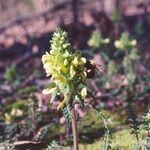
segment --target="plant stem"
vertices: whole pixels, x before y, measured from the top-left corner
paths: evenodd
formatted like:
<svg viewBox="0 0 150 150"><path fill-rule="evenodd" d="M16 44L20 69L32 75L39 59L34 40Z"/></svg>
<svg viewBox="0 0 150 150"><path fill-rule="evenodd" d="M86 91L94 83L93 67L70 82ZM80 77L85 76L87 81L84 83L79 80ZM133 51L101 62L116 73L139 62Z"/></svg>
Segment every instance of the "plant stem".
<svg viewBox="0 0 150 150"><path fill-rule="evenodd" d="M77 126L76 116L74 106L71 111L72 111L72 126L73 140L73 150L78 150L78 139Z"/></svg>

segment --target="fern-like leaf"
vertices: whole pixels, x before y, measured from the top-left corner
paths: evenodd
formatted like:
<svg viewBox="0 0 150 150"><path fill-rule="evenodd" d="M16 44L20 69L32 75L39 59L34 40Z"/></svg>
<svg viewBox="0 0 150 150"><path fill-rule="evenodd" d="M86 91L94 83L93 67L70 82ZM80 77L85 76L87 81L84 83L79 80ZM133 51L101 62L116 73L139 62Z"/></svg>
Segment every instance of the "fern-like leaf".
<svg viewBox="0 0 150 150"><path fill-rule="evenodd" d="M72 118L71 109L69 105L66 106L66 107L62 109L62 113L65 118L66 122L70 122Z"/></svg>
<svg viewBox="0 0 150 150"><path fill-rule="evenodd" d="M108 126L107 121L105 117L102 112L102 108L101 107L98 107L94 108L99 114L104 124L105 128L105 133L103 142L103 146L102 150L110 150L111 148L111 142L112 144L111 139L111 135L110 130Z"/></svg>
<svg viewBox="0 0 150 150"><path fill-rule="evenodd" d="M138 143L139 141L139 123L137 119L137 116L133 107L131 103L128 103L127 107L126 108L126 113L127 121L129 124L132 130L131 134L134 134L137 140Z"/></svg>

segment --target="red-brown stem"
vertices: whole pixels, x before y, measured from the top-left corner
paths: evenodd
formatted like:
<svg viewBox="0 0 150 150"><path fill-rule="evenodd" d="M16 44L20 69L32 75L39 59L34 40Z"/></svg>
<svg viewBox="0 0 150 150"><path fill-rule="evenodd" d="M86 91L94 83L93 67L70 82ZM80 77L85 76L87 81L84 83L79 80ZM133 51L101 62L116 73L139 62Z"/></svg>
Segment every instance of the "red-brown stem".
<svg viewBox="0 0 150 150"><path fill-rule="evenodd" d="M78 137L77 128L77 124L76 117L75 110L73 107L71 111L72 111L72 126L73 140L73 150L78 150Z"/></svg>

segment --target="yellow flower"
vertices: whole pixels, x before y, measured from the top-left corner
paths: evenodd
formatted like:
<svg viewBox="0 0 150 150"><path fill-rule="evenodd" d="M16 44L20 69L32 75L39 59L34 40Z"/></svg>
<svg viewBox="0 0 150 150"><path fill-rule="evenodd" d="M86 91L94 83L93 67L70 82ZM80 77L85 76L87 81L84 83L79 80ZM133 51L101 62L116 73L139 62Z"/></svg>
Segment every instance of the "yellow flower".
<svg viewBox="0 0 150 150"><path fill-rule="evenodd" d="M70 69L70 74L72 78L73 78L76 73L76 71L75 71L73 66L71 64Z"/></svg>
<svg viewBox="0 0 150 150"><path fill-rule="evenodd" d="M131 45L134 46L137 44L137 39L136 41L135 39L131 41Z"/></svg>
<svg viewBox="0 0 150 150"><path fill-rule="evenodd" d="M86 61L86 58L82 57L81 56L81 60L85 65Z"/></svg>
<svg viewBox="0 0 150 150"><path fill-rule="evenodd" d="M116 40L114 43L115 47L121 49L125 48L124 47L122 43L120 42L122 41Z"/></svg>
<svg viewBox="0 0 150 150"><path fill-rule="evenodd" d="M87 95L87 90L84 86L84 88L82 88L81 93L82 98L85 98Z"/></svg>
<svg viewBox="0 0 150 150"><path fill-rule="evenodd" d="M4 114L5 118L5 122L6 124L10 124L11 123L13 119L11 115L7 113Z"/></svg>
<svg viewBox="0 0 150 150"><path fill-rule="evenodd" d="M79 62L77 57L75 57L72 62L74 66L78 66Z"/></svg>

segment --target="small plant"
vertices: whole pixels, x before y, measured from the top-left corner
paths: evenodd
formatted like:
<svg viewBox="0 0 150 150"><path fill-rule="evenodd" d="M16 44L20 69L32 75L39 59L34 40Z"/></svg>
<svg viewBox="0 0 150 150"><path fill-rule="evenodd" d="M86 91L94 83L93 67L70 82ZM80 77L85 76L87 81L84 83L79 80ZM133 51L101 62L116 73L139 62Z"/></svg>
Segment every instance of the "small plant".
<svg viewBox="0 0 150 150"><path fill-rule="evenodd" d="M119 23L121 21L121 17L119 13L119 11L117 7L115 7L112 14L112 19L115 23Z"/></svg>
<svg viewBox="0 0 150 150"><path fill-rule="evenodd" d="M54 33L51 43L51 48L50 52L45 52L47 53L43 55L42 60L42 61L44 65L44 69L46 70L47 76L51 76L51 83L49 84L47 89L43 90L43 94L52 94L52 97L51 102L54 100L56 95L60 95L62 94L64 98L63 98L62 102L58 105L57 110L59 110L63 109L66 105L70 103L71 107L75 101L77 97L83 99L85 95L81 95L80 91L84 88L86 92L86 83L85 81L87 77L86 66L86 60L83 56L82 58L80 52L77 51L74 53L71 52L71 46L68 40L67 33L59 29Z"/></svg>
<svg viewBox="0 0 150 150"><path fill-rule="evenodd" d="M99 114L104 124L105 130L104 141L102 146L102 150L110 150L111 148L111 136L110 129L109 129L107 121L105 117L102 112L102 108L96 107L95 109Z"/></svg>
<svg viewBox="0 0 150 150"><path fill-rule="evenodd" d="M129 39L129 34L125 32L123 34L122 32L120 39L115 41L114 43L115 47L119 49L119 50L123 50L122 51L131 49L135 46L136 46L137 42L134 38L133 41L130 37Z"/></svg>
<svg viewBox="0 0 150 150"><path fill-rule="evenodd" d="M135 64L140 58L139 54L138 53L138 49L136 47L137 41L135 39L131 39L127 33L125 32L124 34L123 32L120 38L120 39L115 41L114 44L118 51L117 51L115 55L117 54L123 56L119 58L121 59L120 60L122 64L120 66L120 70L122 70L122 73L125 74L128 84L128 86L132 87L135 82L137 78L135 70Z"/></svg>
<svg viewBox="0 0 150 150"><path fill-rule="evenodd" d="M56 96L59 95L64 98L63 99L57 107L57 110L61 110L67 119L67 121L71 121L69 120L72 119L73 141L74 145L74 150L78 150L77 131L76 116L74 108L75 103L79 101L82 105L84 101L84 99L88 94L89 93L87 88L86 81L87 78L90 77L91 71L95 71L95 66L91 61L87 61L84 57L82 57L80 52L78 51L77 51L73 53L69 42L67 33L61 30L62 29L57 29L57 30L54 34L51 41L51 50L42 56L42 60L47 76L51 76L51 82L46 89L43 90L43 94L50 94L52 95L51 102L52 103Z"/></svg>
<svg viewBox="0 0 150 150"><path fill-rule="evenodd" d="M97 29L94 31L93 31L91 36L87 43L90 48L91 49L86 52L84 52L91 56L92 56L93 58L94 54L100 53L102 56L105 62L108 62L109 60L109 58L106 50L104 50L104 47L108 45L110 43L110 39L108 38L104 38L102 35L101 31Z"/></svg>
<svg viewBox="0 0 150 150"><path fill-rule="evenodd" d="M133 106L129 103L128 103L126 111L126 114L127 120L132 130L131 133L135 135L137 141L139 144L139 123L137 119L137 115L135 113Z"/></svg>

